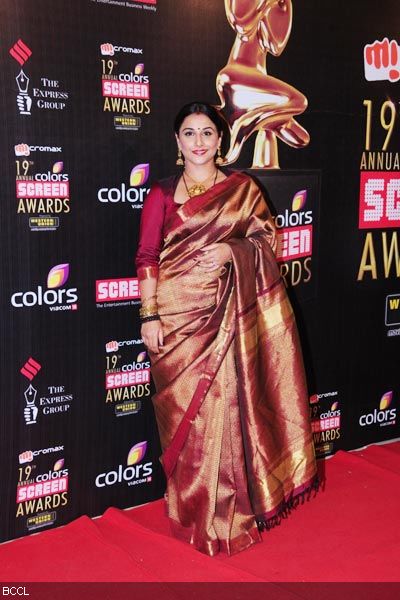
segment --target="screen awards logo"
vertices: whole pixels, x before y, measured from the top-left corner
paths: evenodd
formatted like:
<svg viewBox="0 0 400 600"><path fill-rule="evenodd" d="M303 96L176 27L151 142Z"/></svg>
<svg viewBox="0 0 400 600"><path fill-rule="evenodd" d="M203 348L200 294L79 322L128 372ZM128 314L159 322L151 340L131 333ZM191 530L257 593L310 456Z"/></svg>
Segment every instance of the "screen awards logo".
<svg viewBox="0 0 400 600"><path fill-rule="evenodd" d="M16 494L16 518L26 517L26 527L28 531L34 531L42 527L53 525L57 519L57 509L66 506L68 502L68 484L69 472L63 456L55 460L49 453L58 453L64 451L64 445L32 451L25 451L19 454L18 480Z"/></svg>
<svg viewBox="0 0 400 600"><path fill-rule="evenodd" d="M129 415L138 413L142 405L142 399L150 396L151 391L150 386L150 378L151 366L146 351L139 351L135 350L136 357L132 356L132 350L130 345L125 346L126 342L134 342L134 344L143 344L142 339L119 342L113 340L106 343L106 356L105 389L106 393L105 400L106 404L114 406L114 413L117 417Z"/></svg>
<svg viewBox="0 0 400 600"><path fill-rule="evenodd" d="M101 85L103 101L103 112L113 114L114 126L116 130L130 130L137 131L141 126L143 117L150 114L151 110L150 95L150 77L145 72L145 66L143 62L137 62L139 54L141 60L143 53L143 48L132 47L123 45L118 45L108 42L100 43L102 77L101 78ZM132 66L132 58L136 59L136 65Z"/></svg>
<svg viewBox="0 0 400 600"><path fill-rule="evenodd" d="M58 146L29 145L24 142L15 145L14 150L16 157L16 185L17 215L29 216L29 226L31 231L54 231L59 227L60 219L58 215L70 213L70 198L69 175L65 172L63 160L58 160L49 167L47 153L61 152L62 148ZM31 159L31 153L38 153L39 160L43 157L47 164L43 170L35 168L35 161Z"/></svg>

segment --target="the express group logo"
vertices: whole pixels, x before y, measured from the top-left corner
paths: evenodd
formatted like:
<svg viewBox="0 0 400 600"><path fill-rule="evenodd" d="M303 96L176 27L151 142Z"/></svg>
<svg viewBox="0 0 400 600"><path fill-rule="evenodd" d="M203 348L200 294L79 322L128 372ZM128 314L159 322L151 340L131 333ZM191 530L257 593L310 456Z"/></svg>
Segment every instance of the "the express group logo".
<svg viewBox="0 0 400 600"><path fill-rule="evenodd" d="M111 187L113 188L104 187L99 190L97 195L98 201L104 204L128 203L133 209L142 209L144 200L151 189L145 186L145 185L148 180L150 171L150 167L148 163L143 163L135 166L131 169L128 187L125 183L121 183L119 187Z"/></svg>
<svg viewBox="0 0 400 600"><path fill-rule="evenodd" d="M56 509L65 506L68 502L68 482L69 472L65 465L64 456L44 466L48 454L62 452L65 447L61 445L34 451L25 451L19 454L18 461L21 466L18 467L18 480L16 492L16 518L27 517L26 526L29 531L51 525L56 521L57 514Z"/></svg>
<svg viewBox="0 0 400 600"><path fill-rule="evenodd" d="M274 219L277 230L277 246L276 255L277 259L281 264L281 274L287 285L296 286L301 282L308 283L311 278L311 262L313 238L313 211L307 208L307 190L303 189L295 193L292 199L290 207L283 212L276 215Z"/></svg>
<svg viewBox="0 0 400 600"><path fill-rule="evenodd" d="M107 472L104 472L96 476L95 483L96 487L100 488L109 487L118 484L125 484L129 486L139 485L145 483L150 483L152 480L153 467L151 461L143 463L147 450L147 441L143 441L134 445L129 451L127 456L126 465L119 464L118 467Z"/></svg>
<svg viewBox="0 0 400 600"><path fill-rule="evenodd" d="M59 225L59 214L70 213L70 198L69 175L65 172L63 160L59 160L53 163L50 168L44 171L35 169L35 162L27 158L33 152L58 152L63 150L59 147L45 146L30 146L25 143L19 143L14 148L16 158L16 185L17 215L29 215L29 226L32 231L55 231Z"/></svg>
<svg viewBox="0 0 400 600"><path fill-rule="evenodd" d="M67 262L55 266L51 268L47 276L47 289L44 289L42 285L39 285L33 290L15 292L11 297L11 305L15 308L20 309L46 306L51 311L73 311L78 309L77 300L78 302L77 288L73 287L69 288L63 287L69 278L70 266Z"/></svg>
<svg viewBox="0 0 400 600"><path fill-rule="evenodd" d="M9 52L11 56L21 67L19 72L15 79L18 87L17 100L17 106L18 110L21 115L31 115L32 98L29 94L29 85L30 79L25 73L22 68L23 66L32 54L31 49L20 39L10 48Z"/></svg>
<svg viewBox="0 0 400 600"><path fill-rule="evenodd" d="M105 397L105 403L114 405L114 411L116 416L124 416L137 413L141 408L141 399L150 395L150 361L148 360L146 351L139 351L135 358L132 355L130 346L144 343L140 340L128 340L119 342L115 341L107 342L106 346Z"/></svg>
<svg viewBox="0 0 400 600"><path fill-rule="evenodd" d="M143 117L151 113L150 93L150 77L145 71L145 65L142 61L143 49L109 42L105 42L100 45L102 75L101 76L101 84L103 103L103 112L113 114L114 127L118 130L136 130L140 128Z"/></svg>
<svg viewBox="0 0 400 600"><path fill-rule="evenodd" d="M20 369L20 373L30 382L23 394L24 398L23 418L27 426L36 424L41 416L45 417L63 414L69 411L73 398L72 393L67 393L64 385L46 385L45 392L38 395L38 390L34 387L32 382L42 369L42 365L38 361L30 357ZM29 455L25 454L26 463L29 459Z"/></svg>
<svg viewBox="0 0 400 600"><path fill-rule="evenodd" d="M25 364L20 368L20 372L30 383L24 394L25 403L24 406L23 414L26 425L36 424L39 410L36 404L37 391L32 384L33 379L37 376L42 367L38 361L31 357L29 357Z"/></svg>
<svg viewBox="0 0 400 600"><path fill-rule="evenodd" d="M311 419L311 423L316 453L319 456L325 456L333 452L336 441L340 439L341 417L341 412L339 407L338 391L316 394L310 398Z"/></svg>
<svg viewBox="0 0 400 600"><path fill-rule="evenodd" d="M32 106L45 111L61 111L66 108L69 95L67 91L62 90L59 80L43 76L30 89L30 78L22 68L32 55L32 50L23 40L18 39L9 50L10 55L20 66L20 70L15 79L18 87L17 99L17 107L20 115L31 115Z"/></svg>
<svg viewBox="0 0 400 600"><path fill-rule="evenodd" d="M371 412L361 415L359 419L359 426L364 427L378 426L380 427L396 425L397 409L392 406L393 398L393 391L388 391L381 396L378 408L374 408Z"/></svg>
<svg viewBox="0 0 400 600"><path fill-rule="evenodd" d="M400 294L391 294L386 296L385 303L385 324L387 328L388 326L387 335L389 337L395 337L400 335Z"/></svg>
<svg viewBox="0 0 400 600"><path fill-rule="evenodd" d="M377 40L370 44L366 44L364 48L364 67L365 77L367 81L382 81L397 82L400 78L400 48L397 41L385 38L381 41Z"/></svg>

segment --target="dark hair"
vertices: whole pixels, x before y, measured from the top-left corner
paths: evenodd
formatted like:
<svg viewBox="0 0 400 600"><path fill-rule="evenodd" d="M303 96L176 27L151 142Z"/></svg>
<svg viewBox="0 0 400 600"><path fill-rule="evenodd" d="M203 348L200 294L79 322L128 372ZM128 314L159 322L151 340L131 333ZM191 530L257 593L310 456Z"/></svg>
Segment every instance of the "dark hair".
<svg viewBox="0 0 400 600"><path fill-rule="evenodd" d="M175 118L174 125L174 130L177 135L183 122L186 117L192 114L205 114L212 121L216 128L219 135L224 131L224 122L222 118L217 111L211 104L203 102L192 102L183 106L178 113Z"/></svg>

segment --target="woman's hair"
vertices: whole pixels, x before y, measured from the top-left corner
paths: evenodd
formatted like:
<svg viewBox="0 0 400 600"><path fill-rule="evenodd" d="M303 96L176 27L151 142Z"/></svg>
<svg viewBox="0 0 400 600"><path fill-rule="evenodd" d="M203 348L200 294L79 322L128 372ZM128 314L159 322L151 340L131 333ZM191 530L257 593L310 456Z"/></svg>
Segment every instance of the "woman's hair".
<svg viewBox="0 0 400 600"><path fill-rule="evenodd" d="M174 130L177 135L183 122L186 117L192 114L204 114L212 121L216 128L219 135L223 133L224 127L224 122L222 118L217 111L211 104L203 102L192 102L183 106L178 113L175 118L174 125Z"/></svg>

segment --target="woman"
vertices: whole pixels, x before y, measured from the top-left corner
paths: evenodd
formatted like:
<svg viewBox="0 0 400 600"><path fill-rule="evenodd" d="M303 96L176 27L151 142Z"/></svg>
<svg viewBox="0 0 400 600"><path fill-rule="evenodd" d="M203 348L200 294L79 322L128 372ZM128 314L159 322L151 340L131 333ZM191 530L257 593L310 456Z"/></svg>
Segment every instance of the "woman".
<svg viewBox="0 0 400 600"><path fill-rule="evenodd" d="M142 336L150 355L156 390L153 400L163 453L161 459L167 478L167 509L173 533L206 554L214 555L222 550L232 555L261 540L259 530L273 526L299 499L316 487L316 466L308 410L308 398L297 332L292 312L273 252L275 244L274 224L261 192L250 176L237 172L225 174L214 163L220 156L222 123L213 106L196 102L184 106L176 117L175 128L179 164L184 157L183 174L159 182L153 186L144 204L136 263L142 298Z"/></svg>

